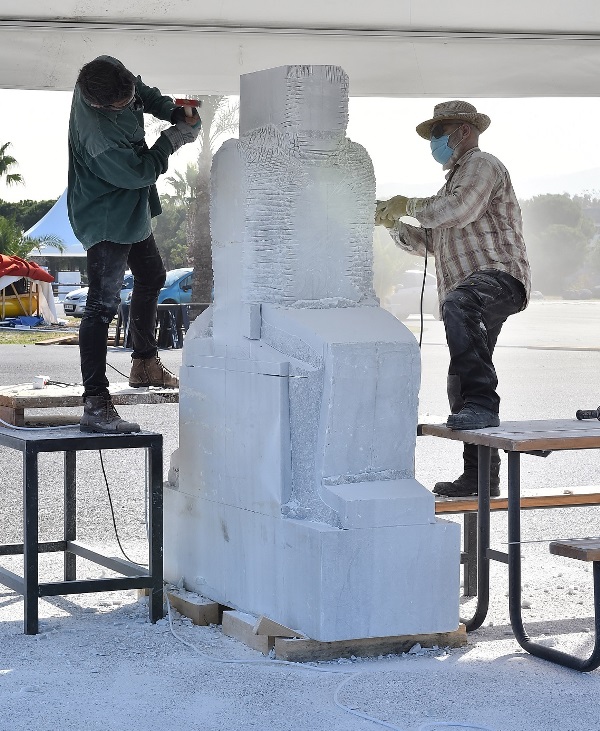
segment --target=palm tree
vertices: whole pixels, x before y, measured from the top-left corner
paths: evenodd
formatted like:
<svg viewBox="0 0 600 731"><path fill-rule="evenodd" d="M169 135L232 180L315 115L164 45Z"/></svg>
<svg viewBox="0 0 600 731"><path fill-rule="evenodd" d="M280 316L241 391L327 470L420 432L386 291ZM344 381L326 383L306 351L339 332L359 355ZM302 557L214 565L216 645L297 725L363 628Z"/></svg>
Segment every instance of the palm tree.
<svg viewBox="0 0 600 731"><path fill-rule="evenodd" d="M211 241L209 220L210 174L212 159L218 139L225 134L237 132L239 104L230 102L227 97L216 95L202 95L197 97L202 103L199 111L202 121L202 128L199 136L200 146L197 163L188 166L184 175L177 173L166 180L172 185L179 200L186 208L186 235L188 246L188 260L194 271L192 290L192 297L194 302L210 303L213 285Z"/></svg>
<svg viewBox="0 0 600 731"><path fill-rule="evenodd" d="M16 159L6 153L6 151L11 144L12 143L8 142L0 145L0 179L3 179L7 185L22 184L24 181L22 176L17 173L9 173L8 171L18 164Z"/></svg>
<svg viewBox="0 0 600 731"><path fill-rule="evenodd" d="M0 216L0 253L9 256L17 256L24 259L28 259L31 251L36 248L41 252L40 245L50 246L57 249L62 253L65 248L63 241L58 237L54 235L46 235L36 238L24 236L20 228L13 220Z"/></svg>

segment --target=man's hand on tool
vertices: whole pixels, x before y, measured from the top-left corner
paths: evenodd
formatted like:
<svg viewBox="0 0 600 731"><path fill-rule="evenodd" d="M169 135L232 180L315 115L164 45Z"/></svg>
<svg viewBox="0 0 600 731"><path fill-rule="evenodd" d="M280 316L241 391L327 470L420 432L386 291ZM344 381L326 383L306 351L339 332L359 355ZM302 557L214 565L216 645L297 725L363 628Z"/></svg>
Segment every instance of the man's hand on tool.
<svg viewBox="0 0 600 731"><path fill-rule="evenodd" d="M408 198L400 195L397 195L387 201L380 201L377 205L375 216L375 224L384 226L388 228L393 227L397 220L406 214L406 209Z"/></svg>
<svg viewBox="0 0 600 731"><path fill-rule="evenodd" d="M182 106L176 106L171 115L171 123L176 124L179 122L184 122L192 126L200 122L200 117L196 108L191 108L190 113L186 113L186 109Z"/></svg>
<svg viewBox="0 0 600 731"><path fill-rule="evenodd" d="M161 132L167 138L171 144L173 152L175 152L184 145L196 141L201 128L200 118L196 114L197 118L195 124L190 124L186 121L180 121L171 127Z"/></svg>

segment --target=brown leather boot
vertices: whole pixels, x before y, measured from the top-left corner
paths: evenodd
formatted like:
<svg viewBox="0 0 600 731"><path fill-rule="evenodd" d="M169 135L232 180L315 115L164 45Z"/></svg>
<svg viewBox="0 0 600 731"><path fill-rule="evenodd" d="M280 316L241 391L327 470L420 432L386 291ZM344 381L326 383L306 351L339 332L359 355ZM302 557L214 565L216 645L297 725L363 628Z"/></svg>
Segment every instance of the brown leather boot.
<svg viewBox="0 0 600 731"><path fill-rule="evenodd" d="M179 379L167 369L164 366L158 356L146 359L132 359L132 367L129 378L129 385L133 388L155 386L165 388L179 388Z"/></svg>
<svg viewBox="0 0 600 731"><path fill-rule="evenodd" d="M84 432L92 432L113 434L139 432L141 427L135 422L128 422L124 420L119 416L109 395L94 396L86 397L84 401L84 413L80 421L80 430Z"/></svg>

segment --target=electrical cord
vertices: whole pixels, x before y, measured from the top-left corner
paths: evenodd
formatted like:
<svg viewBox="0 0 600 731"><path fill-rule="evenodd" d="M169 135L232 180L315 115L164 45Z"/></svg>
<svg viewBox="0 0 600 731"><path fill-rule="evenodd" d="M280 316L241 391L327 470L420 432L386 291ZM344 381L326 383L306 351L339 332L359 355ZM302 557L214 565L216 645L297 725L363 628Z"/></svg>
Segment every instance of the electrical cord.
<svg viewBox="0 0 600 731"><path fill-rule="evenodd" d="M103 458L102 451L98 450L102 472L103 473L110 509L116 540L120 550L124 557L131 563L145 568L149 565L147 564L140 563L130 558L124 550L119 537L113 505L113 504L108 481Z"/></svg>
<svg viewBox="0 0 600 731"><path fill-rule="evenodd" d="M367 672L360 670L338 670L288 661L274 659L270 660L253 659L239 660L229 660L217 658L202 651L197 646L183 638L174 630L173 623L171 605L167 594L166 596L169 628L172 635L180 642L191 649L207 661L222 664L277 666L290 666L300 670L311 671L332 674L341 674L349 676L338 684L334 692L334 702L337 707L350 714L392 731L408 731L405 729L349 707L342 703L339 699L339 693L354 677L372 674L378 671ZM459 729L463 731L495 731L491 728L456 722L428 721L418 727L417 731L435 731L436 728L447 727Z"/></svg>
<svg viewBox="0 0 600 731"><path fill-rule="evenodd" d="M428 259L428 249L430 242L430 229L425 228L425 245L424 266L423 277L420 296L420 323L419 346L421 349L424 329L424 293L426 282Z"/></svg>
<svg viewBox="0 0 600 731"><path fill-rule="evenodd" d="M125 374L123 373L115 367L108 362L107 361L106 365L111 368L120 375L127 379L130 378Z"/></svg>

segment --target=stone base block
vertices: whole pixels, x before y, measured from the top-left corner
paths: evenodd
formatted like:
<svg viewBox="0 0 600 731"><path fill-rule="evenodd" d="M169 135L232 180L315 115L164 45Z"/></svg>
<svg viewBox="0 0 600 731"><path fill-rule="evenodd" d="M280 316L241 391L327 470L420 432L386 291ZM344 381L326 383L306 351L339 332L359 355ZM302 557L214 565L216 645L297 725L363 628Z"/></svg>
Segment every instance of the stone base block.
<svg viewBox="0 0 600 731"><path fill-rule="evenodd" d="M438 521L431 523L341 530L321 523L278 518L210 501L165 488L165 578L175 583L183 579L185 587L232 608L257 616L264 615L315 640L326 642L351 639L451 632L459 625L460 528L457 524Z"/></svg>

